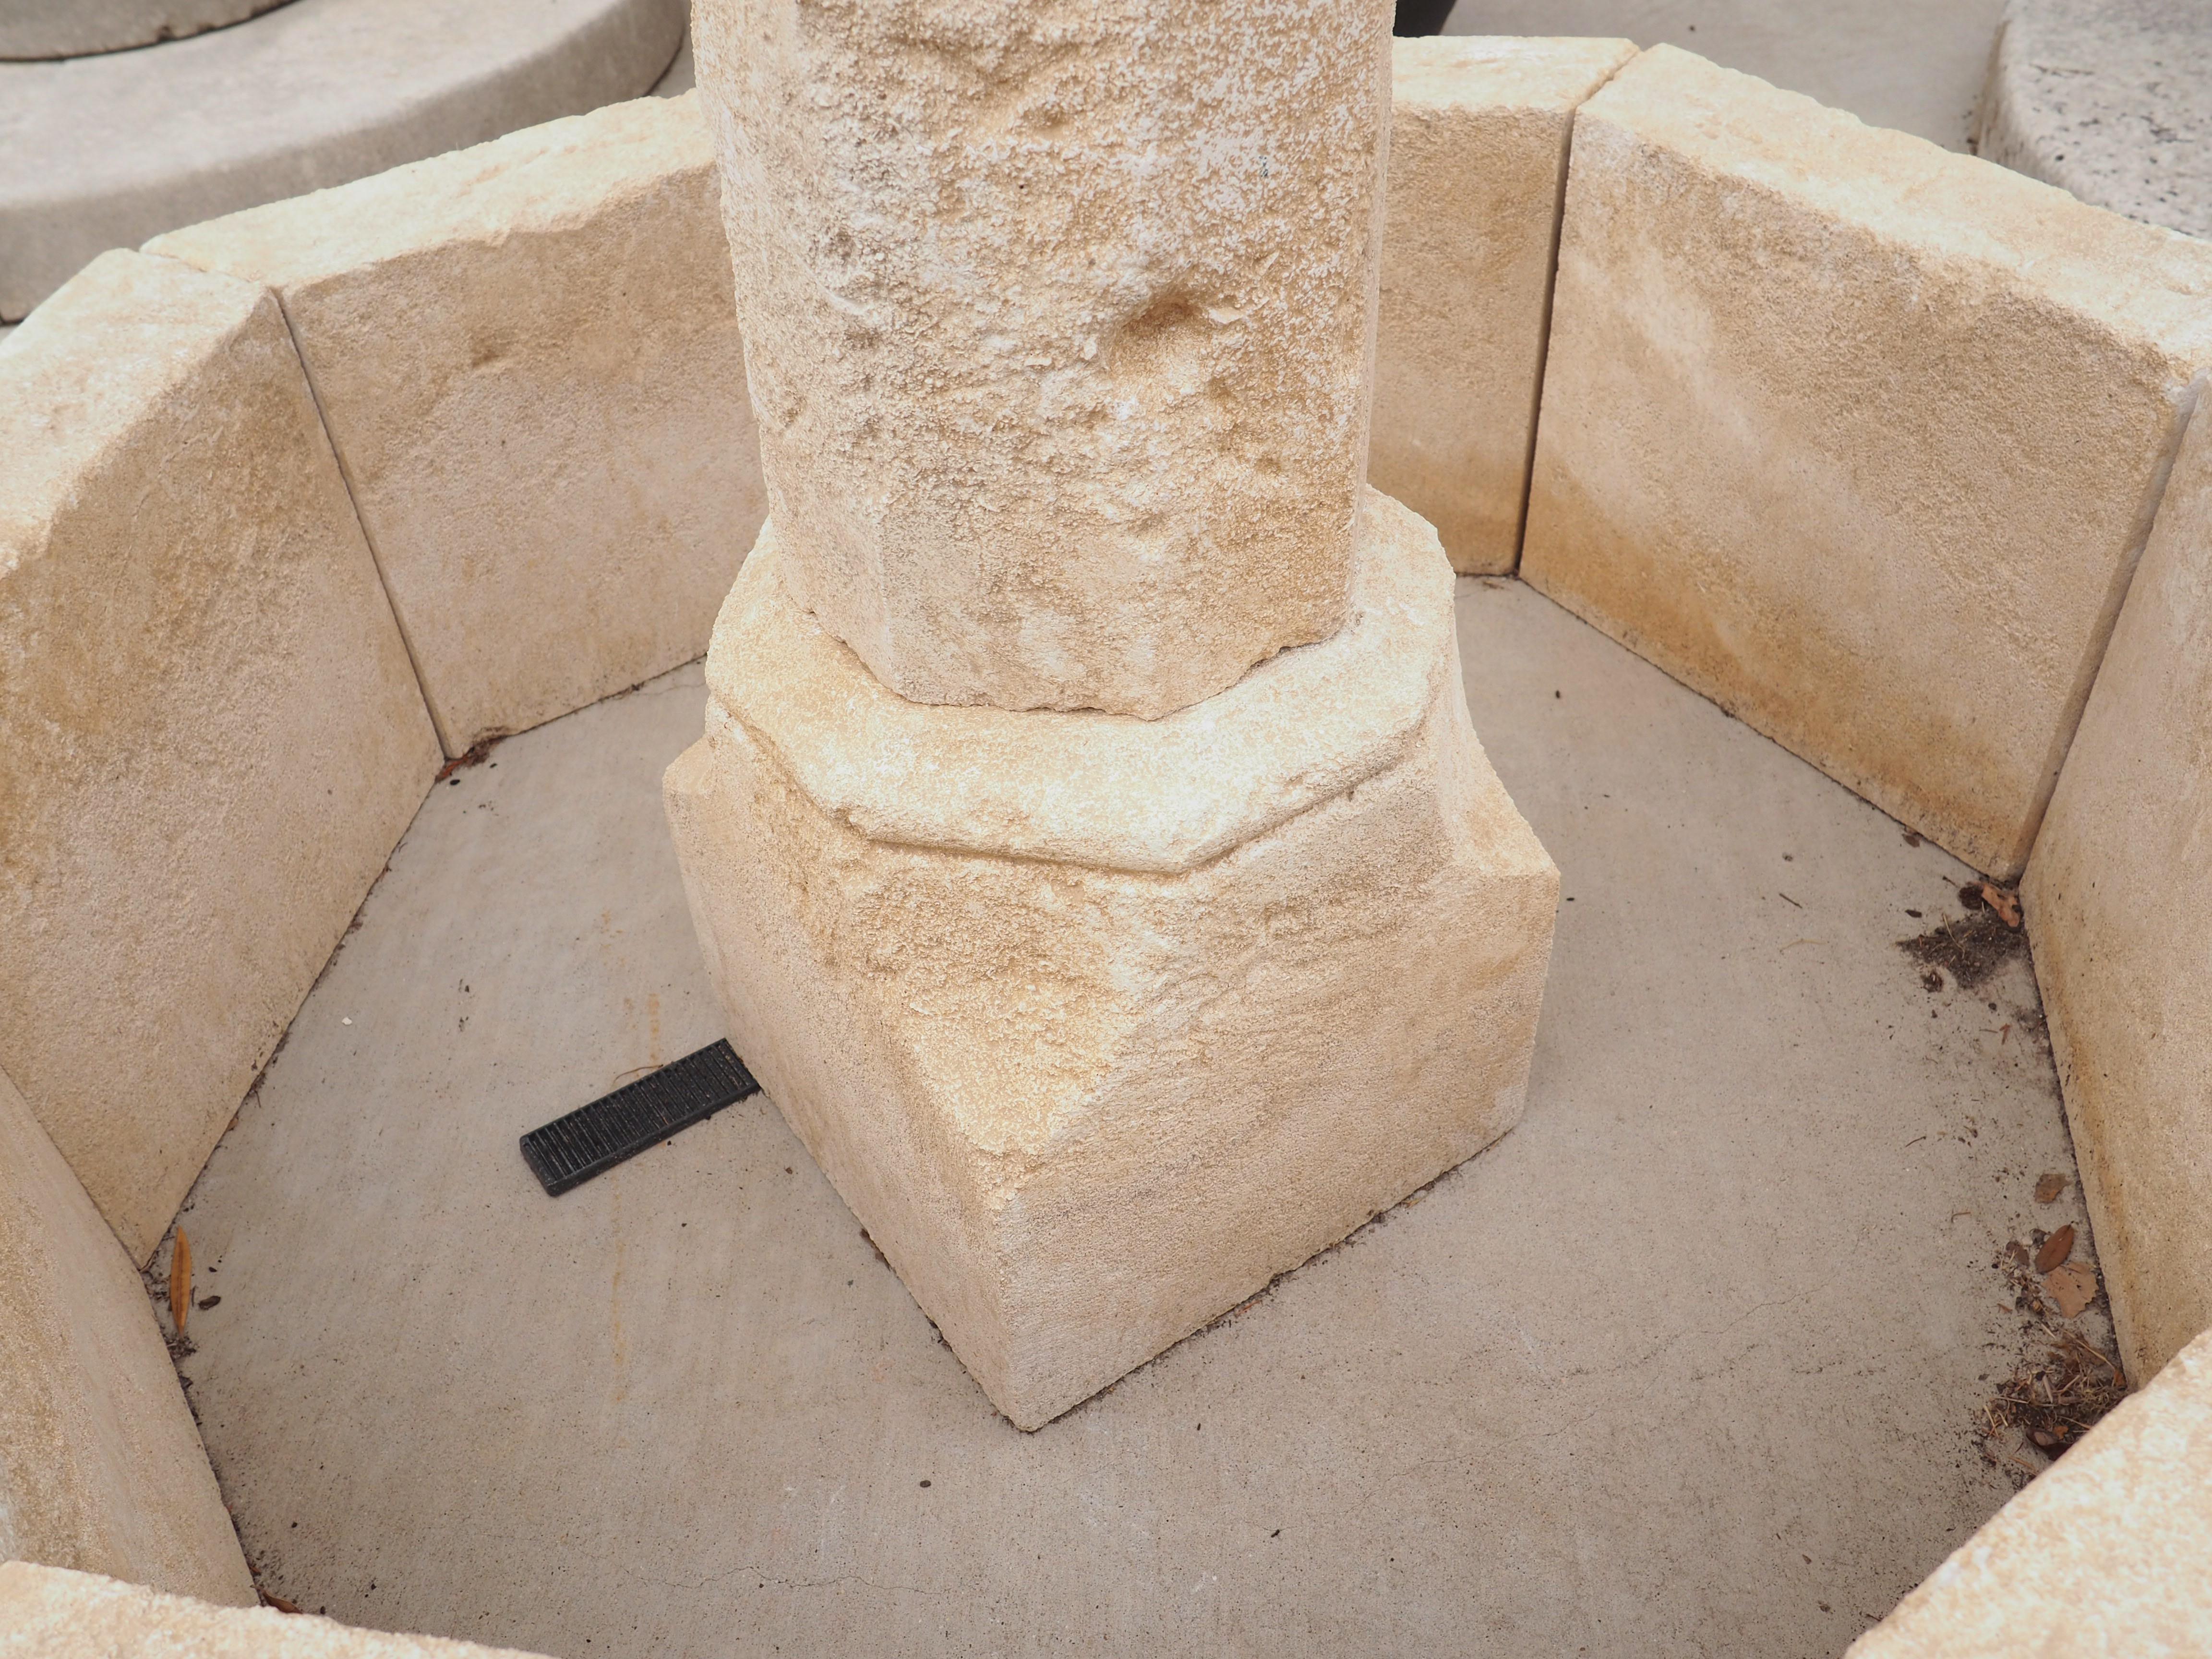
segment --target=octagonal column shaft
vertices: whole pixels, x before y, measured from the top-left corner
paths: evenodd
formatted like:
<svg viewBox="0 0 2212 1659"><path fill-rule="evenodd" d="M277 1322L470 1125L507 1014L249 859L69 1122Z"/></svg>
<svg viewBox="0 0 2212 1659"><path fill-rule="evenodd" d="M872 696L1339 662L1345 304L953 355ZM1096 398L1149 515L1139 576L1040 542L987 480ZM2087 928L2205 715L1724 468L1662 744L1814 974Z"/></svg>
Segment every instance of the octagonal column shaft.
<svg viewBox="0 0 2212 1659"><path fill-rule="evenodd" d="M701 0L694 20L700 82L715 133L766 481L793 596L891 689L915 701L1162 715L1221 691L1274 652L1329 636L1341 623L1364 458L1389 90L1388 0Z"/></svg>

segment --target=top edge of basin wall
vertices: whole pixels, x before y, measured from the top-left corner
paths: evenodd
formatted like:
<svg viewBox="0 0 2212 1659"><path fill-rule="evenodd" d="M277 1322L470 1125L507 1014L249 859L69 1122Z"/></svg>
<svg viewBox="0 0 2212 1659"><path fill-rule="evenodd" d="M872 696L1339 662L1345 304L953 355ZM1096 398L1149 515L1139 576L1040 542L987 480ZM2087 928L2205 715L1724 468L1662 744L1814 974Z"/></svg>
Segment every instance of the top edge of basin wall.
<svg viewBox="0 0 2212 1659"><path fill-rule="evenodd" d="M703 0L694 23L699 85L716 139L766 480L794 596L894 690L916 702L1160 715L1217 694L1274 652L1328 636L1341 623L1366 440L1390 89L1389 10L1385 4L1115 0L1065 17L1031 0L984 9L947 3L799 12L790 0Z"/></svg>

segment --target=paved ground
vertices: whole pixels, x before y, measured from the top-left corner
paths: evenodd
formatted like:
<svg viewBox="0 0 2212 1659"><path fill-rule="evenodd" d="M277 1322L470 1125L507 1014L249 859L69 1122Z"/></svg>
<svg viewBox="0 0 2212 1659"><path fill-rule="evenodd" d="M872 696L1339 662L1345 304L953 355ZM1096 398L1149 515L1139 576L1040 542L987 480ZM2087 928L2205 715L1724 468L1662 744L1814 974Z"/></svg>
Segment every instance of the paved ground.
<svg viewBox="0 0 2212 1659"><path fill-rule="evenodd" d="M1956 150L1965 149L2003 0L1832 0L1820 5L1796 0L1457 0L1446 33L1622 36L1644 46L1673 44L1852 112L1871 124L1908 131Z"/></svg>
<svg viewBox="0 0 2212 1659"><path fill-rule="evenodd" d="M659 811L658 774L701 726L696 667L520 737L434 793L185 1209L205 1297L185 1370L247 1549L273 1590L347 1620L580 1656L940 1653L1835 1655L2011 1493L1972 1425L2027 1340L1995 1256L2006 1240L2082 1218L2073 1200L2034 1204L2038 1175L2073 1170L2025 960L2014 958L1977 994L1929 990L1895 941L1956 914L1962 866L1516 583L1464 583L1460 609L1476 723L1500 772L1566 875L1528 1116L1505 1140L1218 1325L1033 1437L997 1419L765 1100L755 1098L557 1201L537 1191L515 1151L519 1133L718 1034Z"/></svg>

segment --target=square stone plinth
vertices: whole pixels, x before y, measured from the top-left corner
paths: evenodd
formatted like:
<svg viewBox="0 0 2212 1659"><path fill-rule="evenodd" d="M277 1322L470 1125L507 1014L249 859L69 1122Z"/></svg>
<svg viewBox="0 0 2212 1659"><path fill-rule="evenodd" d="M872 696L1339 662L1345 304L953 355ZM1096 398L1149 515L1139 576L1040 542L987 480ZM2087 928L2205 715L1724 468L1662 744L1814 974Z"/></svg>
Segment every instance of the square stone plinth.
<svg viewBox="0 0 2212 1659"><path fill-rule="evenodd" d="M1430 528L1395 502L1370 495L1355 561L1350 621L1336 637L1278 657L1226 693L1165 720L923 707L890 693L789 599L773 520L725 608L710 654L708 732L669 770L666 795L694 919L737 1046L921 1304L1003 1413L1026 1429L1060 1413L1503 1133L1520 1115L1548 956L1559 876L1486 762L1467 716L1452 623L1452 575Z"/></svg>
<svg viewBox="0 0 2212 1659"><path fill-rule="evenodd" d="M147 250L271 286L280 295L449 755L570 711L698 656L765 508L711 149L696 96L630 101L158 237Z"/></svg>
<svg viewBox="0 0 2212 1659"><path fill-rule="evenodd" d="M126 1249L145 1261L422 801L440 760L434 729L276 299L263 288L167 260L116 252L88 265L0 346L0 1060Z"/></svg>
<svg viewBox="0 0 2212 1659"><path fill-rule="evenodd" d="M2199 367L2212 360L2212 247L2085 206L2051 187L1820 106L1664 46L1633 61L1577 113L1522 567L1529 582L1977 868L2010 880L2021 872L2150 521Z"/></svg>
<svg viewBox="0 0 2212 1659"><path fill-rule="evenodd" d="M1552 274L1575 109L1636 52L1628 40L1434 37L1395 40L1392 127L1388 175L1388 222L1380 283L1369 482L1431 521L1455 570L1476 574L1511 572L1517 558L1544 353Z"/></svg>

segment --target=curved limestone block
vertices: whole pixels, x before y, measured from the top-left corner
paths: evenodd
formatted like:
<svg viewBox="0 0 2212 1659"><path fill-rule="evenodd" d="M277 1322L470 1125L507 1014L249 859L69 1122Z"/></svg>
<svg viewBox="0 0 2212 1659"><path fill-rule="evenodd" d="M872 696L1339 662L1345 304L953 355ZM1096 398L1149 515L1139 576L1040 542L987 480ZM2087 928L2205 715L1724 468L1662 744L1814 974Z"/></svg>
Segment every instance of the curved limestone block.
<svg viewBox="0 0 2212 1659"><path fill-rule="evenodd" d="M141 1278L13 1085L0 1074L0 1556L100 1572L212 1601L252 1606L258 1597ZM0 1632L10 1625L4 1598L0 1598Z"/></svg>
<svg viewBox="0 0 2212 1659"><path fill-rule="evenodd" d="M0 5L0 60L51 59L124 50L180 39L232 24L285 3L285 0L7 0Z"/></svg>
<svg viewBox="0 0 2212 1659"><path fill-rule="evenodd" d="M1559 875L1489 768L1467 717L1453 626L1451 574L1431 530L1395 502L1369 495L1347 636L1287 653L1206 707L1153 723L1098 714L989 714L950 708L890 717L870 674L782 594L781 542L770 533L745 565L710 653L708 733L669 770L667 801L694 915L734 1042L921 1304L1001 1411L1027 1429L1060 1413L1505 1132L1520 1116L1548 953ZM773 684L795 661L807 667L806 717Z"/></svg>
<svg viewBox="0 0 2212 1659"><path fill-rule="evenodd" d="M1332 634L1340 621L1365 445L1389 99L1389 8L1378 0L1126 0L1071 9L1027 0L801 8L794 0L704 0L695 23L699 83L715 130L765 475L793 594L896 692L921 702L1161 714L1222 690L1268 654Z"/></svg>

